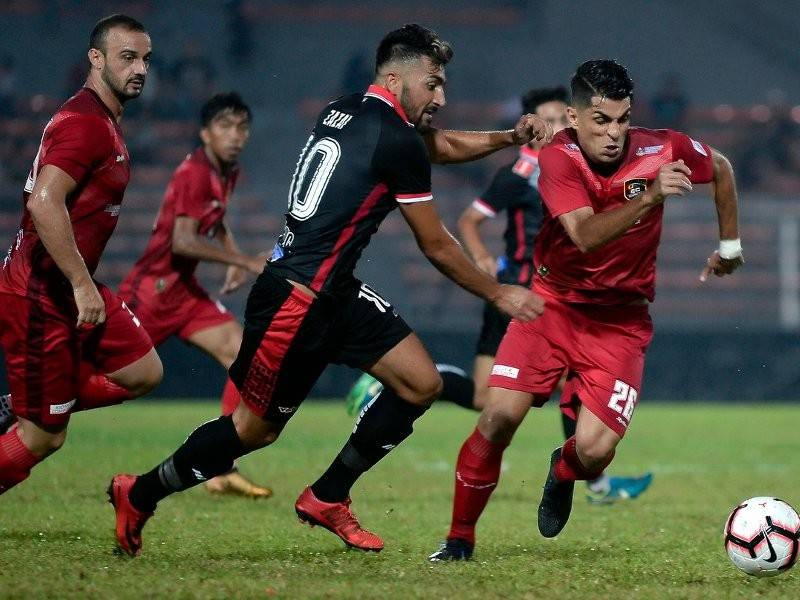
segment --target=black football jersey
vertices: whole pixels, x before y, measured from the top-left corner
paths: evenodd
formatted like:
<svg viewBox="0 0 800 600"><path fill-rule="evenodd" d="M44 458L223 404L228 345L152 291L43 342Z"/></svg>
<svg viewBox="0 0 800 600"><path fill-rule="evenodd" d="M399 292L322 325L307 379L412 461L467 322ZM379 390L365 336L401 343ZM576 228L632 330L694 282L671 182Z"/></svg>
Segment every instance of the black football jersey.
<svg viewBox="0 0 800 600"><path fill-rule="evenodd" d="M268 268L274 273L303 284L318 293L344 291L354 282L353 272L360 255L383 220L398 204L432 200L430 162L424 142L408 119L396 98L384 88L372 85L365 94L345 96L331 103L322 111L300 156L290 184L285 226L276 245Z"/></svg>
<svg viewBox="0 0 800 600"><path fill-rule="evenodd" d="M534 242L539 229L542 217L542 201L537 187L539 174L538 153L523 145L517 160L499 169L495 175L489 187L471 206L488 217L495 218L502 210L507 212L507 226L504 234L505 250L505 258L500 261L498 279L506 283L517 283L528 285L533 271L532 264Z"/></svg>

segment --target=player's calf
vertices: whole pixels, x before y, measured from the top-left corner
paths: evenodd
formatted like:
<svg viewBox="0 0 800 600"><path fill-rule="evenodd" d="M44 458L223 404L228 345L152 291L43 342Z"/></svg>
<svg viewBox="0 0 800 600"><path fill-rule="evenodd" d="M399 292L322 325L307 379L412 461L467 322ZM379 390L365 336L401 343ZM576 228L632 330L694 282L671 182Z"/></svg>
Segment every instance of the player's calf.
<svg viewBox="0 0 800 600"><path fill-rule="evenodd" d="M63 436L59 438L51 445L41 444L37 449L45 451L39 452L32 451L22 440L20 428L16 427L0 436L0 495L26 479L30 474L32 468L49 454L63 444Z"/></svg>

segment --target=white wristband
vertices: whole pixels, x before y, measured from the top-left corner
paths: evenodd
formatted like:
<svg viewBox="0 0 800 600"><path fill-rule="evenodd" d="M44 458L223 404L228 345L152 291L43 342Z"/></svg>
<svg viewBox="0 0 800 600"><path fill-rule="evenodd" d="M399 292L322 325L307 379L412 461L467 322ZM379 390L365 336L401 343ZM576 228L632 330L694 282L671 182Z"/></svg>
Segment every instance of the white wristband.
<svg viewBox="0 0 800 600"><path fill-rule="evenodd" d="M721 258L729 260L739 258L742 256L742 246L741 241L738 237L737 239L727 240L721 240L719 246L719 255Z"/></svg>

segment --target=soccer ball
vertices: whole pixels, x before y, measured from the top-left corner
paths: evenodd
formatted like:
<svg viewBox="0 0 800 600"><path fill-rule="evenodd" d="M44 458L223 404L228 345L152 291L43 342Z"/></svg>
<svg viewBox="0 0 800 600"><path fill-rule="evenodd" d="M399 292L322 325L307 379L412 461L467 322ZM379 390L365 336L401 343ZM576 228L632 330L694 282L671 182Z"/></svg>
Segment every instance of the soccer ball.
<svg viewBox="0 0 800 600"><path fill-rule="evenodd" d="M735 566L746 573L758 577L775 576L791 568L797 560L800 543L800 516L789 504L779 499L770 497L754 497L743 502L735 508L727 519L724 531L724 544L729 557Z"/></svg>

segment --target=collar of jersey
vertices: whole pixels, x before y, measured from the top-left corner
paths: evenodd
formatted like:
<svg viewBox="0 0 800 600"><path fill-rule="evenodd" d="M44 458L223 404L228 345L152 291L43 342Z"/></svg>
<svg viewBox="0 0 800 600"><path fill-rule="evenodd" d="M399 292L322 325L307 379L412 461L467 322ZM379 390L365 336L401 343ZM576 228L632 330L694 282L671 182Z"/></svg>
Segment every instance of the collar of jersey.
<svg viewBox="0 0 800 600"><path fill-rule="evenodd" d="M366 97L376 98L393 107L397 114L402 118L404 122L410 126L413 125L408 119L402 107L394 94L393 94L387 89L378 85L372 84L364 95Z"/></svg>

